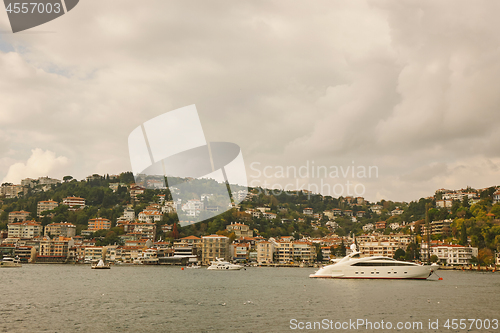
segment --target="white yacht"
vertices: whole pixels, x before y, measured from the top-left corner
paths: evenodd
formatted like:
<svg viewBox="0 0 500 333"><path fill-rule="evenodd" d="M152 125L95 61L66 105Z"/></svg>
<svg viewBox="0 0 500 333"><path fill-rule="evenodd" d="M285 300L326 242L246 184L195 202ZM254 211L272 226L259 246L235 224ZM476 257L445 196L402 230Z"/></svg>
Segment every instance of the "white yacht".
<svg viewBox="0 0 500 333"><path fill-rule="evenodd" d="M245 267L236 264L232 264L220 258L216 258L216 261L213 261L211 265L206 269L211 270L240 270Z"/></svg>
<svg viewBox="0 0 500 333"><path fill-rule="evenodd" d="M410 262L400 261L387 257L379 256L359 258L360 253L356 249L356 245L352 243L351 247L352 253L335 263L321 268L309 277L314 278L349 278L372 279L427 279L433 272L437 270L439 266L435 264L431 265L422 265Z"/></svg>
<svg viewBox="0 0 500 333"><path fill-rule="evenodd" d="M22 266L18 257L14 258L8 257L4 257L0 263L0 267L5 268L13 268L22 267Z"/></svg>

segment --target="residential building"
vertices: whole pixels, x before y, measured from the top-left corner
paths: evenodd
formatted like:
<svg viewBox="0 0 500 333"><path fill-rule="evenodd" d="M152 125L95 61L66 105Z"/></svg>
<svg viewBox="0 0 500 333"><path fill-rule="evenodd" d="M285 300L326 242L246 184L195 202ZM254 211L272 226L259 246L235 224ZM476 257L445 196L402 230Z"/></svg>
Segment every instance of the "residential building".
<svg viewBox="0 0 500 333"><path fill-rule="evenodd" d="M374 225L371 223L369 223L367 224L362 227L363 231L367 232L370 231L374 230Z"/></svg>
<svg viewBox="0 0 500 333"><path fill-rule="evenodd" d="M146 223L132 222L123 222L120 224L124 227L123 228L126 233L134 233L138 235L137 239L147 239L154 240L156 236L156 225L155 223L151 223L145 222Z"/></svg>
<svg viewBox="0 0 500 333"><path fill-rule="evenodd" d="M72 237L76 236L76 226L70 223L66 222L63 222L59 223L52 223L45 226L44 235L52 237L57 236L68 237Z"/></svg>
<svg viewBox="0 0 500 333"><path fill-rule="evenodd" d="M256 242L257 257L257 261L259 264L268 263L273 263L274 260L273 255L275 251L275 248L274 243L267 241L262 241L257 243Z"/></svg>
<svg viewBox="0 0 500 333"><path fill-rule="evenodd" d="M343 213L344 215L349 217L353 217L353 211L351 210L344 210Z"/></svg>
<svg viewBox="0 0 500 333"><path fill-rule="evenodd" d="M398 207L397 208L391 211L391 215L394 216L403 214L404 211Z"/></svg>
<svg viewBox="0 0 500 333"><path fill-rule="evenodd" d="M200 250L200 253L203 246L203 239L192 235L191 236L185 237L180 239L179 242L176 242L172 245L175 247L192 247L196 248Z"/></svg>
<svg viewBox="0 0 500 333"><path fill-rule="evenodd" d="M251 248L251 244L249 243L235 243L230 245L232 259L236 261L248 261Z"/></svg>
<svg viewBox="0 0 500 333"><path fill-rule="evenodd" d="M20 193L24 194L27 193L27 189L20 185L5 184L1 186L0 187L0 196L4 196L6 198L18 198Z"/></svg>
<svg viewBox="0 0 500 333"><path fill-rule="evenodd" d="M313 209L311 208L304 208L303 210L303 214L306 215L310 216L313 215Z"/></svg>
<svg viewBox="0 0 500 333"><path fill-rule="evenodd" d="M316 251L314 246L309 242L296 241L294 242L293 243L293 255L294 261L313 262L316 258Z"/></svg>
<svg viewBox="0 0 500 333"><path fill-rule="evenodd" d="M386 227L386 222L384 221L380 221L375 223L375 228L378 229L385 229Z"/></svg>
<svg viewBox="0 0 500 333"><path fill-rule="evenodd" d="M76 197L67 197L63 199L63 204L69 207L69 210L75 211L76 210L83 209L85 206L86 205L85 200L84 198Z"/></svg>
<svg viewBox="0 0 500 333"><path fill-rule="evenodd" d="M37 205L37 215L38 217L42 217L42 212L52 210L58 207L58 202L51 200L47 201L39 201Z"/></svg>
<svg viewBox="0 0 500 333"><path fill-rule="evenodd" d="M41 224L35 221L23 221L21 222L14 222L8 224L8 238L33 238L42 235L42 228Z"/></svg>
<svg viewBox="0 0 500 333"><path fill-rule="evenodd" d="M227 224L226 229L229 233L234 232L236 236L236 238L245 237L253 237L253 230L250 229L247 225L240 223L236 223L230 222L232 223L228 225Z"/></svg>
<svg viewBox="0 0 500 333"><path fill-rule="evenodd" d="M99 230L103 230L110 229L111 227L111 221L107 219L101 218L97 218L93 219L89 219L88 224L88 230L94 232Z"/></svg>
<svg viewBox="0 0 500 333"><path fill-rule="evenodd" d="M499 203L500 201L500 190L499 190L493 193L493 203Z"/></svg>
<svg viewBox="0 0 500 333"><path fill-rule="evenodd" d="M332 255L331 251L331 247L325 246L326 247L321 247L321 251L323 259L323 261L328 261L330 260L330 256Z"/></svg>
<svg viewBox="0 0 500 333"><path fill-rule="evenodd" d="M401 225L400 224L396 222L392 222L392 224L391 222L389 226L392 230L396 230L401 228Z"/></svg>
<svg viewBox="0 0 500 333"><path fill-rule="evenodd" d="M277 259L279 263L288 263L293 262L293 243L291 239L292 238L284 239L283 238L277 242L277 250L276 248L277 255Z"/></svg>
<svg viewBox="0 0 500 333"><path fill-rule="evenodd" d="M25 221L29 218L30 214L30 212L24 211L20 210L22 211L13 211L8 214L8 223L19 222Z"/></svg>
<svg viewBox="0 0 500 333"><path fill-rule="evenodd" d="M230 255L229 250L230 239L227 237L219 235L210 235L208 236L203 236L202 239L203 244L202 253L202 262L205 264L209 264L217 258L221 258L227 260L229 260Z"/></svg>
<svg viewBox="0 0 500 333"><path fill-rule="evenodd" d="M267 212L265 211L269 211L271 210L270 207L257 207L256 209L262 213Z"/></svg>
<svg viewBox="0 0 500 333"><path fill-rule="evenodd" d="M269 212L264 212L263 214L262 212L262 217L269 220L272 220L277 218L277 214Z"/></svg>
<svg viewBox="0 0 500 333"><path fill-rule="evenodd" d="M102 246L85 246L84 249L83 254L83 258L85 262L89 262L96 261L103 259L107 258L106 257L107 248Z"/></svg>
<svg viewBox="0 0 500 333"><path fill-rule="evenodd" d="M402 248L400 249L406 250L407 246L411 243L412 239L412 235L398 234L382 235L374 234L366 235L355 237L359 247L359 251L361 252L361 256L367 257L372 256L384 256L393 257L397 249Z"/></svg>
<svg viewBox="0 0 500 333"><path fill-rule="evenodd" d="M375 213L379 215L383 212L382 211L383 207L380 205L374 205L370 207L370 210Z"/></svg>
<svg viewBox="0 0 500 333"><path fill-rule="evenodd" d="M445 233L449 233L451 229L450 230L451 223L454 221L451 219L445 219L447 220L443 220L433 221L429 223L430 227L430 234L432 235ZM426 236L427 232L427 228L426 224L422 224L421 229L421 234Z"/></svg>
<svg viewBox="0 0 500 333"><path fill-rule="evenodd" d="M160 222L162 218L163 214L157 211L143 211L138 214L138 221L146 223L146 222L153 223Z"/></svg>
<svg viewBox="0 0 500 333"><path fill-rule="evenodd" d="M146 188L141 186L134 184L130 186L130 195L132 200L135 201L137 200L137 196L144 193L145 189Z"/></svg>
<svg viewBox="0 0 500 333"><path fill-rule="evenodd" d="M69 254L69 248L74 247L74 239L60 236L53 239L45 239L40 241L40 249L39 254L37 257L37 262L66 262Z"/></svg>
<svg viewBox="0 0 500 333"><path fill-rule="evenodd" d="M448 244L432 245L431 243L431 256L436 255L440 263L448 265L470 265L472 257L477 257L478 253L478 248L461 246L461 245ZM427 261L427 245L424 241L422 244L422 253Z"/></svg>
<svg viewBox="0 0 500 333"><path fill-rule="evenodd" d="M440 208L451 208L453 203L453 201L451 200L436 200L436 206Z"/></svg>

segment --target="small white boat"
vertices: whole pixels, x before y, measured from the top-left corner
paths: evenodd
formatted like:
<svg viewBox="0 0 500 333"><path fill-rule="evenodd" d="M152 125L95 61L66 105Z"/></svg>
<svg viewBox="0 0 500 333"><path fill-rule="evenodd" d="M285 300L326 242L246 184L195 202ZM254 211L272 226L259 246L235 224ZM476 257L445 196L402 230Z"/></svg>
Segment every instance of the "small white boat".
<svg viewBox="0 0 500 333"><path fill-rule="evenodd" d="M420 265L412 262L400 261L387 257L379 256L359 258L353 258L361 253L356 250L356 245L352 243L351 247L352 253L340 260L330 265L325 266L309 276L311 278L338 278L361 279L426 279L435 271L440 267L436 264L430 265Z"/></svg>
<svg viewBox="0 0 500 333"><path fill-rule="evenodd" d="M22 266L18 257L14 258L8 257L4 257L0 263L0 267L5 268L17 268L22 267Z"/></svg>
<svg viewBox="0 0 500 333"><path fill-rule="evenodd" d="M104 262L101 258L97 264L92 264L91 267L93 269L110 269L110 265L105 263Z"/></svg>
<svg viewBox="0 0 500 333"><path fill-rule="evenodd" d="M202 267L196 264L192 264L187 266L186 267L186 268L191 269L198 269Z"/></svg>
<svg viewBox="0 0 500 333"><path fill-rule="evenodd" d="M213 261L211 265L206 269L211 270L240 270L244 268L243 266L235 264L230 263L220 258L216 258L216 261Z"/></svg>

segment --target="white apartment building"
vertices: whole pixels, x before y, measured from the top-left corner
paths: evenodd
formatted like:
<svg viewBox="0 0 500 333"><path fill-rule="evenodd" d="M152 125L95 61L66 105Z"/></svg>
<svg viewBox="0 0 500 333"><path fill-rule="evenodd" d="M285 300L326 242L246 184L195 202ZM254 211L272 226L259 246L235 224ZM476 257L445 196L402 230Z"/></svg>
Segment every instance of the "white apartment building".
<svg viewBox="0 0 500 333"><path fill-rule="evenodd" d="M22 222L14 222L8 224L8 238L33 238L42 235L42 228L41 224L35 221L24 221Z"/></svg>
<svg viewBox="0 0 500 333"><path fill-rule="evenodd" d="M57 206L58 208L58 202L51 200L47 200L49 201L39 201L37 205L37 216L39 217L43 216L40 214L45 211L49 211L55 209Z"/></svg>
<svg viewBox="0 0 500 333"><path fill-rule="evenodd" d="M261 241L263 242L259 242L256 244L257 256L257 261L259 264L266 263L273 263L273 255L275 251L275 248L274 243L267 241Z"/></svg>

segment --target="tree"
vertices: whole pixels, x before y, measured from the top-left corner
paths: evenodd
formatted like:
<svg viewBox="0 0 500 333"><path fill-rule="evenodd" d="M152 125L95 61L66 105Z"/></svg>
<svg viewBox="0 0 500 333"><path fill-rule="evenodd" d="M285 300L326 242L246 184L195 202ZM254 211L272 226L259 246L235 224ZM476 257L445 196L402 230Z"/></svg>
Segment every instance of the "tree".
<svg viewBox="0 0 500 333"><path fill-rule="evenodd" d="M68 176L64 176L63 179L64 182L67 182L73 179L73 177L69 175Z"/></svg>
<svg viewBox="0 0 500 333"><path fill-rule="evenodd" d="M494 256L492 251L490 249L486 248L479 250L477 259L479 264L482 265L489 265L493 264L494 260Z"/></svg>
<svg viewBox="0 0 500 333"><path fill-rule="evenodd" d="M437 255L431 255L430 260L432 263L436 263L439 259Z"/></svg>
<svg viewBox="0 0 500 333"><path fill-rule="evenodd" d="M322 262L323 260L323 256L321 248L318 243L317 245L316 243L316 255L317 253L316 259L317 261Z"/></svg>
<svg viewBox="0 0 500 333"><path fill-rule="evenodd" d="M406 253L403 249L399 248L395 251L393 258L397 260L400 260L405 258Z"/></svg>
<svg viewBox="0 0 500 333"><path fill-rule="evenodd" d="M418 259L420 256L417 243L413 242L409 244L408 244L405 255L405 260L411 261L414 260Z"/></svg>
<svg viewBox="0 0 500 333"><path fill-rule="evenodd" d="M172 233L172 238L177 239L179 238L179 233L177 227L177 223L174 223Z"/></svg>

